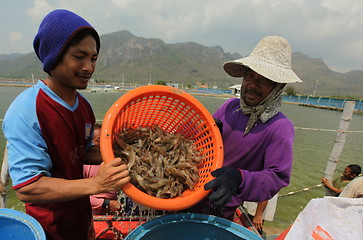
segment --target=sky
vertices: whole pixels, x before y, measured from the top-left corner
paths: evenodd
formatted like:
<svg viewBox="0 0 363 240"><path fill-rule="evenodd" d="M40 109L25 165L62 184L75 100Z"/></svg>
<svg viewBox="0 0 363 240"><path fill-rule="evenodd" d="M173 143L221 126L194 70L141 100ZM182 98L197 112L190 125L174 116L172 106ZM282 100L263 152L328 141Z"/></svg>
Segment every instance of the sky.
<svg viewBox="0 0 363 240"><path fill-rule="evenodd" d="M330 69L342 73L353 70L363 70L363 0L209 0L10 0L1 0L0 17L0 54L21 53L29 53L33 51L32 42L41 21L50 11L61 8L71 10L86 19L90 24L96 28L100 35L124 30L128 30L137 37L150 38L158 38L167 43L194 42L207 46L221 46L225 52L238 53L244 56L249 55L257 43L267 35L278 35L284 37L290 42L293 52L301 52L312 58L322 58Z"/></svg>

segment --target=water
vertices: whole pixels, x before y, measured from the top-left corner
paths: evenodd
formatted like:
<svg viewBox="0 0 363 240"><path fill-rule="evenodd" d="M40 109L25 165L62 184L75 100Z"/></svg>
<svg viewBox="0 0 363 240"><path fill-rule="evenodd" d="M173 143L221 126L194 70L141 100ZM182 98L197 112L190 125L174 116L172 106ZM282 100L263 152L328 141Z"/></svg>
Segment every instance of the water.
<svg viewBox="0 0 363 240"><path fill-rule="evenodd" d="M301 130L296 129L295 133L294 158L293 167L290 185L280 191L280 195L297 191L320 184L320 179L323 175L335 141L336 132ZM341 112L299 106L291 104L283 104L282 110L293 122L295 127L319 129L338 129ZM283 229L287 228L296 218L298 214L312 198L319 198L325 196L325 191L323 187L319 187L311 190L279 198L274 222L265 222L265 226L271 226ZM338 163L335 177L341 174L345 166L354 163L360 164L363 167L363 133L356 133L352 132L347 135L346 142ZM121 92L89 92L81 91L91 103L95 112L96 119L102 121L103 117L109 108L123 93ZM6 110L11 102L19 93L25 89L20 87L0 87L0 119L3 119ZM227 99L213 97L201 96L194 96L212 113ZM363 131L363 114L354 114L349 129L351 131ZM8 207L12 207L19 208L19 203L11 191ZM0 156L2 156L5 145L5 140L2 132L0 128Z"/></svg>

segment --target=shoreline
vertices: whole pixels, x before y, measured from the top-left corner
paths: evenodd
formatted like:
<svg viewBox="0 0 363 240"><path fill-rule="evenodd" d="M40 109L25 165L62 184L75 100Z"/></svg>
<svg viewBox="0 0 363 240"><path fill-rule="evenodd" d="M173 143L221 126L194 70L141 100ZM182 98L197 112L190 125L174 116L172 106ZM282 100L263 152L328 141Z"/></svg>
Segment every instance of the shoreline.
<svg viewBox="0 0 363 240"><path fill-rule="evenodd" d="M235 95L231 94L221 94L207 93L209 92L203 93L197 90L192 90L180 89L183 91L188 93L192 95L203 96L210 96L215 97L228 98L235 97ZM100 92L108 92L109 89L110 91L111 92L128 92L133 89L136 89L134 88L120 89L108 88L86 87L88 88L80 91ZM22 87L27 88L32 86L34 84L30 83L23 83L25 84L17 83L0 83L0 86L7 87ZM101 91L93 90L91 89L97 89ZM99 85L102 86L104 85Z"/></svg>
<svg viewBox="0 0 363 240"><path fill-rule="evenodd" d="M220 98L229 98L236 97L235 95L231 94L218 94L210 93L206 92L204 93L198 90L192 90L180 89L183 91L188 93L192 95L199 96L217 97ZM328 106L319 105L303 103L286 101L282 101L282 103L292 104L305 107L308 107L321 109L334 111L338 111L342 112L343 108ZM1 82L0 86L9 87L31 87L33 84L29 82L23 83L7 83ZM98 92L107 92L108 88L100 88L94 87L93 89L92 91L92 87L86 87L88 88L80 91L86 91L97 92L97 91L98 90L94 90L95 88L99 90ZM135 88L119 89L110 88L109 90L113 92L128 92ZM358 110L354 110L353 112L359 114L363 114L363 111ZM102 86L104 85L100 85L98 86Z"/></svg>

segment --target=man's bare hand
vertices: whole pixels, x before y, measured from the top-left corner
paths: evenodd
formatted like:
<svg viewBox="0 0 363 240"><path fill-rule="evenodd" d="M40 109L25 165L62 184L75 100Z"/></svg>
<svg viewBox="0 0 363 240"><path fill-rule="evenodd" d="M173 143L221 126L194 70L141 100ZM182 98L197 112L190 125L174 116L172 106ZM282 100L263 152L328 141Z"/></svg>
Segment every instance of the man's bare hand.
<svg viewBox="0 0 363 240"><path fill-rule="evenodd" d="M99 188L99 192L95 194L97 194L101 192L105 192L116 191L120 190L121 187L130 181L129 173L127 165L122 162L121 158L115 158L115 159L108 163L101 163L100 166L99 170L96 177L94 179Z"/></svg>

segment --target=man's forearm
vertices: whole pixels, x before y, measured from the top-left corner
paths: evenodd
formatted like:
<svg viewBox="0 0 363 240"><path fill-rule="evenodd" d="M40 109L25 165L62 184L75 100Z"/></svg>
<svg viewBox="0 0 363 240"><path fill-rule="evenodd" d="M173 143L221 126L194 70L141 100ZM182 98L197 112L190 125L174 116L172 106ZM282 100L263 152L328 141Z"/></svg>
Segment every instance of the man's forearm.
<svg viewBox="0 0 363 240"><path fill-rule="evenodd" d="M255 215L263 216L262 215L267 205L268 201L267 200L265 201L259 202L257 206Z"/></svg>
<svg viewBox="0 0 363 240"><path fill-rule="evenodd" d="M93 194L98 194L97 186L92 178L73 180L69 180L44 176L36 181L30 184L15 190L16 195L20 200L24 202L35 203L51 203L68 201L76 199Z"/></svg>

